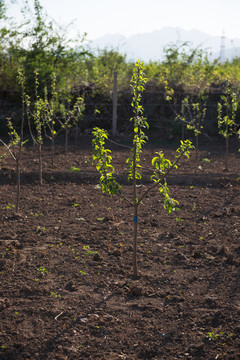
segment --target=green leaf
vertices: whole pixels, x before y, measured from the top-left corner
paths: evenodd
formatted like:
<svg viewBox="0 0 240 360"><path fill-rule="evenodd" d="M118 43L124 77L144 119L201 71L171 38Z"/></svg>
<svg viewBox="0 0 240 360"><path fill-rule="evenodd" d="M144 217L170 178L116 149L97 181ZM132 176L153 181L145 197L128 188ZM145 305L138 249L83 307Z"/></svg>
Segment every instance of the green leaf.
<svg viewBox="0 0 240 360"><path fill-rule="evenodd" d="M158 162L159 157L154 157L152 160L152 165L154 166L156 162L157 160Z"/></svg>
<svg viewBox="0 0 240 360"><path fill-rule="evenodd" d="M79 172L80 170L81 169L74 166L73 165L70 169L70 172Z"/></svg>

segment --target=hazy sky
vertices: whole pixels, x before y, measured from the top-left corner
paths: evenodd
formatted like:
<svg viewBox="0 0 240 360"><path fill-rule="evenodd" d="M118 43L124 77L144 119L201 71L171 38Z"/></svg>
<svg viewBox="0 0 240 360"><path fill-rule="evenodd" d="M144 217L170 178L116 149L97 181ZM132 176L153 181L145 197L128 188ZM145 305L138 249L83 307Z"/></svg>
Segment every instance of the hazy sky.
<svg viewBox="0 0 240 360"><path fill-rule="evenodd" d="M74 20L75 27L83 34L85 31L88 35L87 38L91 40L106 34L111 34L120 33L125 36L158 30L166 26L176 27L180 27L185 30L198 29L207 33L220 36L224 30L226 36L230 38L240 37L240 0L40 0L41 5L43 6L49 16L55 19L58 23L67 24ZM17 0L19 6L24 0ZM16 17L17 13L15 9L13 13Z"/></svg>

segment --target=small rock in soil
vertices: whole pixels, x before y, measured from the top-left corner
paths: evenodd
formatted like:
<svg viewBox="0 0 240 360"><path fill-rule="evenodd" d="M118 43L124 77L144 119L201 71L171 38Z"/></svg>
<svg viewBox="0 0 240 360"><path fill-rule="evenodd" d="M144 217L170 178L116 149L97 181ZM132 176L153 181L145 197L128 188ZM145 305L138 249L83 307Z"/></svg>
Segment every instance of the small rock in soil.
<svg viewBox="0 0 240 360"><path fill-rule="evenodd" d="M143 293L143 288L140 286L134 284L134 285L131 286L129 290L130 295L135 296L141 296Z"/></svg>
<svg viewBox="0 0 240 360"><path fill-rule="evenodd" d="M174 256L175 260L180 261L186 261L187 259L185 255L181 253L178 253Z"/></svg>
<svg viewBox="0 0 240 360"><path fill-rule="evenodd" d="M111 254L117 257L120 257L121 255L121 251L119 249L115 249Z"/></svg>
<svg viewBox="0 0 240 360"><path fill-rule="evenodd" d="M213 307L217 307L217 298L215 297L207 296L206 298L205 296L205 301L208 306Z"/></svg>
<svg viewBox="0 0 240 360"><path fill-rule="evenodd" d="M100 255L97 253L95 255L94 253L93 260L96 261L100 261L101 259Z"/></svg>
<svg viewBox="0 0 240 360"><path fill-rule="evenodd" d="M77 288L75 284L74 284L72 280L70 281L69 281L65 287L65 289L71 292L73 292L77 290Z"/></svg>
<svg viewBox="0 0 240 360"><path fill-rule="evenodd" d="M221 246L217 252L218 255L223 256L228 256L229 254L229 249L225 246Z"/></svg>
<svg viewBox="0 0 240 360"><path fill-rule="evenodd" d="M187 350L190 355L195 356L203 356L205 352L204 349L204 344L202 343L198 344L193 344L189 345L188 349Z"/></svg>
<svg viewBox="0 0 240 360"><path fill-rule="evenodd" d="M198 259L202 257L202 256L201 252L197 251L194 251L193 255L192 255L194 259Z"/></svg>

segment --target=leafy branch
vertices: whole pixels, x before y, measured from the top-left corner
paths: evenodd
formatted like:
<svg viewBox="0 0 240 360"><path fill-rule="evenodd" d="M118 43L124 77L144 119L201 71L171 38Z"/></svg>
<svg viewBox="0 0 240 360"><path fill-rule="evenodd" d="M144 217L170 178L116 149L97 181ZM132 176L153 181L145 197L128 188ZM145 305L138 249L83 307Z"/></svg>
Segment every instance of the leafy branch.
<svg viewBox="0 0 240 360"><path fill-rule="evenodd" d="M121 187L118 183L114 175L115 169L111 163L112 159L111 152L111 150L105 148L105 142L108 138L108 134L106 130L97 128L93 128L93 138L92 142L93 152L93 160L97 162L96 168L99 172L101 176L100 177L100 185L101 183L103 193L106 193L110 195L121 194Z"/></svg>

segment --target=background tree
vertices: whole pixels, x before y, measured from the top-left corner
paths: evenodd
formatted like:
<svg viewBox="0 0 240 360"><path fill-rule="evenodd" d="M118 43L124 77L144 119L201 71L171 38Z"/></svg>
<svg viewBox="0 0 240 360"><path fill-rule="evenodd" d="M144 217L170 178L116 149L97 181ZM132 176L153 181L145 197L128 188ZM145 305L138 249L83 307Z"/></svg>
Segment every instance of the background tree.
<svg viewBox="0 0 240 360"><path fill-rule="evenodd" d="M0 142L6 147L16 164L17 189L16 192L16 214L19 214L20 201L21 175L21 165L22 149L25 142L23 138L24 134L25 111L25 107L24 84L24 78L22 74L20 69L18 77L20 85L22 89L22 113L20 131L18 132L11 118L7 118L8 134L10 138L10 142L8 146L4 141L0 139Z"/></svg>

